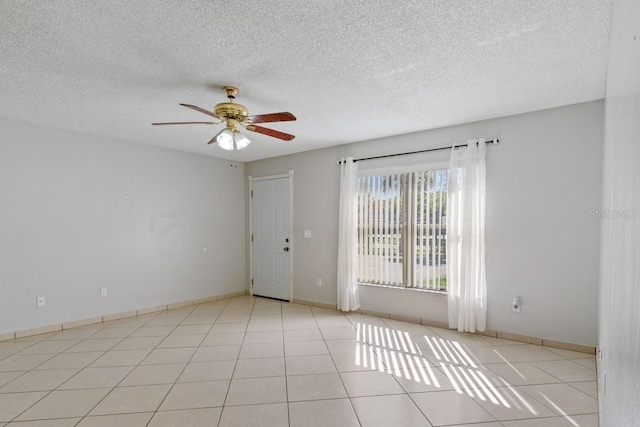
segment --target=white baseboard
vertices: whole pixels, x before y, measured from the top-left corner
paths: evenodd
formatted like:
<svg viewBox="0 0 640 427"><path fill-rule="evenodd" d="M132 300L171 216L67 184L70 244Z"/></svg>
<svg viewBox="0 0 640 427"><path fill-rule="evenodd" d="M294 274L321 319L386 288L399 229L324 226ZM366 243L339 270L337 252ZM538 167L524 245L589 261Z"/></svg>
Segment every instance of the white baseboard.
<svg viewBox="0 0 640 427"><path fill-rule="evenodd" d="M136 310L118 313L113 313L98 317L73 321L60 324L42 326L30 329L0 334L0 342L10 340L53 332L104 322L142 315L176 308L190 306L220 300L246 295L248 291L240 291L221 295L213 296L159 306L143 308Z"/></svg>
<svg viewBox="0 0 640 427"><path fill-rule="evenodd" d="M476 332L480 335L543 346L567 350L596 355L596 347L536 337L516 334L502 331L487 330L483 332ZM447 323L414 317L381 312L364 309L358 309L349 313L359 314L393 320L397 320L445 329L449 329ZM294 299L293 303L309 306L337 310L336 305L321 303L305 300L298 300Z"/></svg>
<svg viewBox="0 0 640 427"><path fill-rule="evenodd" d="M79 320L60 324L44 326L31 329L0 334L0 341L4 341L52 332L135 316L167 310L211 302L250 294L247 290L233 293L190 300L125 312L109 314L105 316ZM568 350L596 355L596 347L560 341L499 331L488 330L477 334L481 335L549 347ZM363 309L350 312L351 313L396 320L400 320L423 325L448 329L448 325L438 322L390 313L385 313ZM297 304L327 309L337 310L336 305L304 300L293 299L293 304Z"/></svg>

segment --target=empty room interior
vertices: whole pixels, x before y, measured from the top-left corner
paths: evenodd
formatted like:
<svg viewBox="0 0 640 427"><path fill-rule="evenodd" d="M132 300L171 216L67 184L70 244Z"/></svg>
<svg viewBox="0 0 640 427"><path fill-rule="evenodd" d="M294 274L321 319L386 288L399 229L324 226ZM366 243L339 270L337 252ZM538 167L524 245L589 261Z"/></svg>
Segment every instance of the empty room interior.
<svg viewBox="0 0 640 427"><path fill-rule="evenodd" d="M640 424L640 3L636 0L321 2L258 1L232 2L134 0L126 2L2 1L0 9L0 427L141 426L331 426L634 427Z"/></svg>

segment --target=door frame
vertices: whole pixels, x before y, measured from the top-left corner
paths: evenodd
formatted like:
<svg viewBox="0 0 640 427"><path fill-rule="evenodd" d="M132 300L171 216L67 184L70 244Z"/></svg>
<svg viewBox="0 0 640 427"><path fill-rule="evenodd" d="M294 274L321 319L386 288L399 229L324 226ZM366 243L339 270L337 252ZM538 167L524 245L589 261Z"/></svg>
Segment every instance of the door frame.
<svg viewBox="0 0 640 427"><path fill-rule="evenodd" d="M294 249L293 226L293 175L294 171L291 168L288 173L254 177L251 175L248 176L249 184L249 234L248 238L249 242L249 267L250 273L249 294L253 297L254 285L253 252L254 252L252 239L253 233L253 181L262 181L285 178L289 178L289 257L289 301L293 304L293 269Z"/></svg>

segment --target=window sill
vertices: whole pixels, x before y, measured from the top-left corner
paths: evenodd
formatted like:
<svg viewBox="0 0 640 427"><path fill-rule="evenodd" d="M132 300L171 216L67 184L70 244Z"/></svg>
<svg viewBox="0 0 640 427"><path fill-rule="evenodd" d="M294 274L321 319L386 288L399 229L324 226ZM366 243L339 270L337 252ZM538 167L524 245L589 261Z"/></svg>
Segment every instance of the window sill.
<svg viewBox="0 0 640 427"><path fill-rule="evenodd" d="M366 283L359 282L358 284L359 286L376 287L381 288L394 289L402 291L407 291L420 292L436 294L443 295L447 295L446 291L426 289L414 288L389 285Z"/></svg>

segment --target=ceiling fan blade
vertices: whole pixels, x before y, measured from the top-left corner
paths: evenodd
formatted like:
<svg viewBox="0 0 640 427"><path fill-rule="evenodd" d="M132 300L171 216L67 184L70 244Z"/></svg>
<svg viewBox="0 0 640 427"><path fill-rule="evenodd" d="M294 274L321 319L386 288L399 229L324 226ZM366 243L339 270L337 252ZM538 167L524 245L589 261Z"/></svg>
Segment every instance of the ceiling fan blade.
<svg viewBox="0 0 640 427"><path fill-rule="evenodd" d="M208 125L219 124L220 122L217 123L213 122L161 122L159 123L152 123L152 125L172 125L191 124L203 124Z"/></svg>
<svg viewBox="0 0 640 427"><path fill-rule="evenodd" d="M288 141L293 140L296 136L289 134L271 129L253 125L247 125L245 128L249 131L251 131L263 134L269 136Z"/></svg>
<svg viewBox="0 0 640 427"><path fill-rule="evenodd" d="M258 115L247 116L243 122L256 124L259 123L279 122L288 121L295 121L296 117L292 113L286 112L281 112L277 113L273 113Z"/></svg>
<svg viewBox="0 0 640 427"><path fill-rule="evenodd" d="M188 104L180 103L180 105L194 110L211 116L216 118L220 119L214 112L206 110L206 109L196 106Z"/></svg>
<svg viewBox="0 0 640 427"><path fill-rule="evenodd" d="M206 144L209 145L217 142L216 139L218 135L217 134Z"/></svg>

